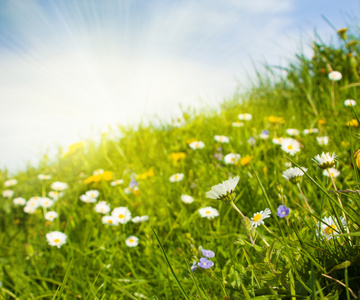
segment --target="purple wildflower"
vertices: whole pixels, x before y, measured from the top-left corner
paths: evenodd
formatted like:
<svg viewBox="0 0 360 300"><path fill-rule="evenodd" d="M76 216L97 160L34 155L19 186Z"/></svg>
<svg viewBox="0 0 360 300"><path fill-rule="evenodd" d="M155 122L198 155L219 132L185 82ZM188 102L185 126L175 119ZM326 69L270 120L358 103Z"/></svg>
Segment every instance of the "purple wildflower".
<svg viewBox="0 0 360 300"><path fill-rule="evenodd" d="M211 268L214 264L214 263L206 258L202 257L204 258L200 258L200 263L199 261L198 266L202 268L207 269Z"/></svg>
<svg viewBox="0 0 360 300"><path fill-rule="evenodd" d="M290 208L289 208L284 205L280 205L277 210L277 216L281 218L283 218L289 215L290 212Z"/></svg>
<svg viewBox="0 0 360 300"><path fill-rule="evenodd" d="M215 256L215 253L213 251L209 250L201 249L201 251L204 257L205 256L207 258L211 258Z"/></svg>
<svg viewBox="0 0 360 300"><path fill-rule="evenodd" d="M218 161L222 161L223 157L223 154L221 153L215 153L214 156Z"/></svg>
<svg viewBox="0 0 360 300"><path fill-rule="evenodd" d="M191 271L194 272L196 270L197 266L197 265L196 261L194 261L192 266L191 267Z"/></svg>
<svg viewBox="0 0 360 300"><path fill-rule="evenodd" d="M133 178L129 184L129 187L131 188L135 188L133 187L138 186L138 182L134 179Z"/></svg>

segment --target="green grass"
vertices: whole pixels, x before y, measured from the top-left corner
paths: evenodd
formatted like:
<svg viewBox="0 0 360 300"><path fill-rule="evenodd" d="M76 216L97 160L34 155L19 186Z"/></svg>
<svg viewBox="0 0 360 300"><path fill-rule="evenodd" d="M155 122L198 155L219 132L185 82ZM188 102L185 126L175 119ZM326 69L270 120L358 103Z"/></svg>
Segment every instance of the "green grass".
<svg viewBox="0 0 360 300"><path fill-rule="evenodd" d="M196 113L189 111L183 113L184 125L178 128L170 124L118 128L125 134L121 139L105 133L100 142L85 141L84 146L65 156L60 148L58 158L52 161L45 155L37 168L28 167L14 176L19 183L11 188L15 193L12 198L2 198L0 204L0 295L5 299L141 299L145 297L150 299L351 299L359 294L360 286L359 214L360 194L347 192L336 194L330 178L324 175L311 158L323 152L335 152L338 156L336 168L342 173L335 180L337 190L359 190L359 173L351 167L353 153L359 148L359 127L350 127L345 124L359 115L358 107L344 107L345 99L357 100L360 86L358 59L360 52L358 41L359 33L356 27L342 39L339 35L337 45L326 45L319 41L313 42L314 57L309 59L300 53L286 69L286 76L274 77L273 73L259 75L258 80L247 92L222 103L220 112L211 111ZM102 215L94 211L94 204L83 203L78 197L87 191L97 189L100 193L99 200L106 200L112 208L126 206L134 216L149 215L149 221L142 223L129 223L112 226L102 224ZM66 182L69 187L51 209L59 213L59 217L52 222L44 220L44 209L38 208L34 214L25 213L22 206L15 206L11 199L18 197L47 196L53 181ZM230 204L206 198L205 193L213 186L235 175L240 175L240 181L235 190L235 203L248 219L268 207L272 213L265 223L255 229ZM271 141L275 137L287 137L287 128L300 129L300 134L294 138L300 142L302 150L291 157ZM347 230L341 226L335 229L342 235L328 240L319 233L321 219L331 216L338 220L345 215ZM308 169L299 187L282 178L288 162ZM200 246L215 252L213 268L190 271L191 263L201 258ZM214 153L240 153L241 157L254 156L249 164L228 165L214 157ZM124 179L124 184L112 187L107 180L84 183L99 168L113 172L113 179ZM60 248L49 246L45 235L52 231L62 231L68 236L67 243ZM219 211L219 216L212 219L199 217L198 209L211 205ZM139 193L126 194L124 190L130 182L134 172L138 175ZM251 113L253 118L241 127L232 127L240 113ZM283 203L292 210L287 218L276 217L276 208ZM331 70L340 71L343 77L340 81L332 82L327 77ZM204 149L193 150L188 147L191 140L199 140L205 143ZM126 238L133 235L139 238L138 247L128 247L125 242ZM220 144L214 140L214 135L224 135L231 138L229 144ZM176 173L184 173L184 180L171 183L168 178ZM180 200L181 194L191 195L196 200L189 205ZM269 116L281 117L286 121L282 124L271 124ZM171 153L185 152L185 159L173 161ZM329 136L328 145L319 145L315 137ZM270 130L270 137L267 141L259 138L261 130ZM304 136L303 129L318 128L319 133ZM4 182L11 177L4 169L0 174L0 181ZM37 174L49 174L53 177L48 181L40 181ZM249 137L255 137L255 146L248 143ZM306 205L304 196L310 205L310 210Z"/></svg>

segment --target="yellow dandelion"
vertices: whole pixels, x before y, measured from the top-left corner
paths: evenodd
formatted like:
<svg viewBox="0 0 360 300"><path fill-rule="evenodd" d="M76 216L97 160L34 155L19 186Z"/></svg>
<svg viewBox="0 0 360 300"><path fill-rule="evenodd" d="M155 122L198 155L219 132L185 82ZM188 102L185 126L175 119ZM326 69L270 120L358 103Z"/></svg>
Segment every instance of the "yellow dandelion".
<svg viewBox="0 0 360 300"><path fill-rule="evenodd" d="M186 158L186 153L182 152L174 152L176 153L172 153L170 156L171 159L177 162Z"/></svg>
<svg viewBox="0 0 360 300"><path fill-rule="evenodd" d="M242 166L246 166L247 165L253 160L253 156L251 155L246 155L246 156L240 159L240 162Z"/></svg>
<svg viewBox="0 0 360 300"><path fill-rule="evenodd" d="M345 124L348 126L355 127L359 127L359 123L358 123L357 119L353 119Z"/></svg>

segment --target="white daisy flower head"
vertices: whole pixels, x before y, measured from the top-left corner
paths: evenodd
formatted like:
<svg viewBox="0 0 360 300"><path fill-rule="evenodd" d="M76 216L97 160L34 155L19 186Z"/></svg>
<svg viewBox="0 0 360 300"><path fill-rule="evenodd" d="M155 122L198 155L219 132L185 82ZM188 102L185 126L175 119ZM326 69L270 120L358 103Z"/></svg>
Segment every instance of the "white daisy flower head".
<svg viewBox="0 0 360 300"><path fill-rule="evenodd" d="M51 188L56 191L62 191L68 188L68 187L67 183L56 181L51 184Z"/></svg>
<svg viewBox="0 0 360 300"><path fill-rule="evenodd" d="M102 223L106 225L113 226L115 226L119 224L119 223L117 218L113 216L106 216L102 217Z"/></svg>
<svg viewBox="0 0 360 300"><path fill-rule="evenodd" d="M90 190L85 193L85 194L87 197L94 198L98 198L99 194L100 194L98 190Z"/></svg>
<svg viewBox="0 0 360 300"><path fill-rule="evenodd" d="M54 200L51 199L46 197L42 197L40 201L40 206L44 208L48 208L52 206L54 204Z"/></svg>
<svg viewBox="0 0 360 300"><path fill-rule="evenodd" d="M50 246L56 246L57 248L61 248L62 245L66 244L67 236L67 235L61 232L57 231L54 231L47 234L46 233L46 238Z"/></svg>
<svg viewBox="0 0 360 300"><path fill-rule="evenodd" d="M293 156L298 152L300 151L300 144L297 140L290 138L284 138L281 144L281 149L287 153Z"/></svg>
<svg viewBox="0 0 360 300"><path fill-rule="evenodd" d="M4 198L12 198L14 194L14 191L12 190L3 190L2 195Z"/></svg>
<svg viewBox="0 0 360 300"><path fill-rule="evenodd" d="M236 121L238 122L233 122L232 125L234 127L243 127L244 125L244 123L242 122Z"/></svg>
<svg viewBox="0 0 360 300"><path fill-rule="evenodd" d="M224 160L225 164L237 164L241 157L241 155L237 153L230 153L226 155L225 154Z"/></svg>
<svg viewBox="0 0 360 300"><path fill-rule="evenodd" d="M262 130L262 131L259 136L261 139L268 139L270 134L271 133L267 130Z"/></svg>
<svg viewBox="0 0 360 300"><path fill-rule="evenodd" d="M320 225L320 231L323 236L328 240L329 240L338 236L337 235L341 233L341 227L334 216L329 216L331 217L324 217ZM346 223L345 219L341 216L340 221L345 231L346 229Z"/></svg>
<svg viewBox="0 0 360 300"><path fill-rule="evenodd" d="M304 129L303 132L304 135L313 134L319 133L317 132L320 131L316 128L312 128L310 129Z"/></svg>
<svg viewBox="0 0 360 300"><path fill-rule="evenodd" d="M96 198L93 198L85 195L81 195L79 198L80 200L86 203L95 203L97 201Z"/></svg>
<svg viewBox="0 0 360 300"><path fill-rule="evenodd" d="M56 201L65 194L62 192L55 191L51 191L48 193L49 197L50 197L55 201Z"/></svg>
<svg viewBox="0 0 360 300"><path fill-rule="evenodd" d="M120 185L124 183L124 180L122 179L117 179L119 180L115 180L110 183L112 185L110 186L115 186Z"/></svg>
<svg viewBox="0 0 360 300"><path fill-rule="evenodd" d="M315 163L316 162L319 168L324 169L330 168L334 166L336 162L337 155L335 153L329 154L331 153L325 153L323 152L320 156L319 154L312 159Z"/></svg>
<svg viewBox="0 0 360 300"><path fill-rule="evenodd" d="M184 174L182 173L177 173L175 174L174 174L169 178L170 182L178 182L183 180L184 176Z"/></svg>
<svg viewBox="0 0 360 300"><path fill-rule="evenodd" d="M128 187L124 189L124 193L127 194L131 194L132 193L132 189Z"/></svg>
<svg viewBox="0 0 360 300"><path fill-rule="evenodd" d="M118 223L125 224L130 220L131 220L131 213L128 208L124 207L118 207L113 210L111 215L117 219Z"/></svg>
<svg viewBox="0 0 360 300"><path fill-rule="evenodd" d="M149 216L145 215L143 216L137 216L133 218L132 217L132 222L135 223L140 223L145 222L149 220Z"/></svg>
<svg viewBox="0 0 360 300"><path fill-rule="evenodd" d="M330 177L331 174L331 177L335 178L339 176L340 175L340 171L334 168L329 168L323 171L323 173L324 176Z"/></svg>
<svg viewBox="0 0 360 300"><path fill-rule="evenodd" d="M328 136L325 136L321 137L316 137L316 139L319 145L323 146L328 144L329 140Z"/></svg>
<svg viewBox="0 0 360 300"><path fill-rule="evenodd" d="M342 79L342 74L340 72L336 71L333 71L328 74L328 78L332 81L338 81Z"/></svg>
<svg viewBox="0 0 360 300"><path fill-rule="evenodd" d="M220 143L229 143L230 139L228 137L221 135L215 135L214 137L215 141L219 142Z"/></svg>
<svg viewBox="0 0 360 300"><path fill-rule="evenodd" d="M212 187L210 191L206 192L206 197L209 198L219 200L224 202L229 203L233 201L235 197L235 189L240 179L239 175L224 181L223 182Z"/></svg>
<svg viewBox="0 0 360 300"><path fill-rule="evenodd" d="M199 213L201 217L211 219L216 217L219 216L218 210L214 208L209 206L210 207L206 207L199 209Z"/></svg>
<svg viewBox="0 0 360 300"><path fill-rule="evenodd" d="M248 121L252 120L252 115L247 113L243 113L245 114L240 114L238 115L238 119L242 121Z"/></svg>
<svg viewBox="0 0 360 300"><path fill-rule="evenodd" d="M356 106L356 101L352 99L348 99L344 101L344 106L348 106L346 107L352 106Z"/></svg>
<svg viewBox="0 0 360 300"><path fill-rule="evenodd" d="M300 168L296 167L292 167L284 171L282 176L287 180L294 184L300 183L302 181L302 177L304 174L304 173ZM301 167L306 173L307 169L308 168Z"/></svg>
<svg viewBox="0 0 360 300"><path fill-rule="evenodd" d="M255 228L261 225L264 225L264 221L263 220L270 217L271 213L270 209L268 208L267 207L264 211L256 212L251 220L251 225Z"/></svg>
<svg viewBox="0 0 360 300"><path fill-rule="evenodd" d="M190 204L194 202L194 198L192 196L184 194L182 194L181 197L181 201L187 204Z"/></svg>
<svg viewBox="0 0 360 300"><path fill-rule="evenodd" d="M25 199L21 197L18 197L13 199L13 204L18 206L22 206L26 205L26 199Z"/></svg>
<svg viewBox="0 0 360 300"><path fill-rule="evenodd" d="M194 150L195 150L204 148L205 146L204 142L200 141L195 141L191 143L190 142L189 147Z"/></svg>
<svg viewBox="0 0 360 300"><path fill-rule="evenodd" d="M285 138L281 137L277 138L273 138L272 141L272 142L277 145L281 145L283 141Z"/></svg>
<svg viewBox="0 0 360 300"><path fill-rule="evenodd" d="M97 169L93 171L93 175L100 175L104 173L104 170L102 169Z"/></svg>
<svg viewBox="0 0 360 300"><path fill-rule="evenodd" d="M30 214L31 214L35 213L38 206L25 205L24 208L24 212Z"/></svg>
<svg viewBox="0 0 360 300"><path fill-rule="evenodd" d="M107 203L106 201L100 201L95 205L94 210L98 213L106 214L110 212L111 208L110 207Z"/></svg>
<svg viewBox="0 0 360 300"><path fill-rule="evenodd" d="M128 247L134 247L138 246L139 242L139 238L135 236L129 236L126 240L126 242L125 242Z"/></svg>
<svg viewBox="0 0 360 300"><path fill-rule="evenodd" d="M15 185L19 182L15 179L10 179L6 181L5 180L4 185L6 187L10 187Z"/></svg>
<svg viewBox="0 0 360 300"><path fill-rule="evenodd" d="M35 209L39 207L41 205L41 201L42 197L36 196L32 197L31 197L27 203L26 205L29 206L36 208Z"/></svg>
<svg viewBox="0 0 360 300"><path fill-rule="evenodd" d="M291 128L290 129L286 129L286 133L291 136L298 136L300 132L299 131L299 130Z"/></svg>
<svg viewBox="0 0 360 300"><path fill-rule="evenodd" d="M54 219L58 217L58 213L55 211L50 211L46 213L44 217L45 217L45 219L52 222Z"/></svg>
<svg viewBox="0 0 360 300"><path fill-rule="evenodd" d="M39 174L38 177L39 180L50 180L51 179L51 175L43 174Z"/></svg>

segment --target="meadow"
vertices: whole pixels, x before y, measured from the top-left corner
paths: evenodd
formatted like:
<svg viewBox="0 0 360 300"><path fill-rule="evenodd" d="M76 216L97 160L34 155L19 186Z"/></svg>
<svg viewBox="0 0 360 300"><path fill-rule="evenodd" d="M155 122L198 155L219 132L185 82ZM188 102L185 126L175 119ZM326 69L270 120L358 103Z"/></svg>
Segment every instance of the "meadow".
<svg viewBox="0 0 360 300"><path fill-rule="evenodd" d="M116 128L103 135L100 142L87 140L59 150L58 158L52 160L45 154L38 166L24 166L24 170L10 176L6 169L0 172L1 195L0 204L0 294L3 299L279 299L354 299L360 295L360 223L359 170L360 166L359 141L358 95L360 84L359 69L359 28L354 27L337 31L334 44L326 45L319 38L312 43L314 54L311 58L299 53L286 68L269 67L267 73L262 72L247 91L223 102L219 110L196 112L189 110L169 124Z"/></svg>

